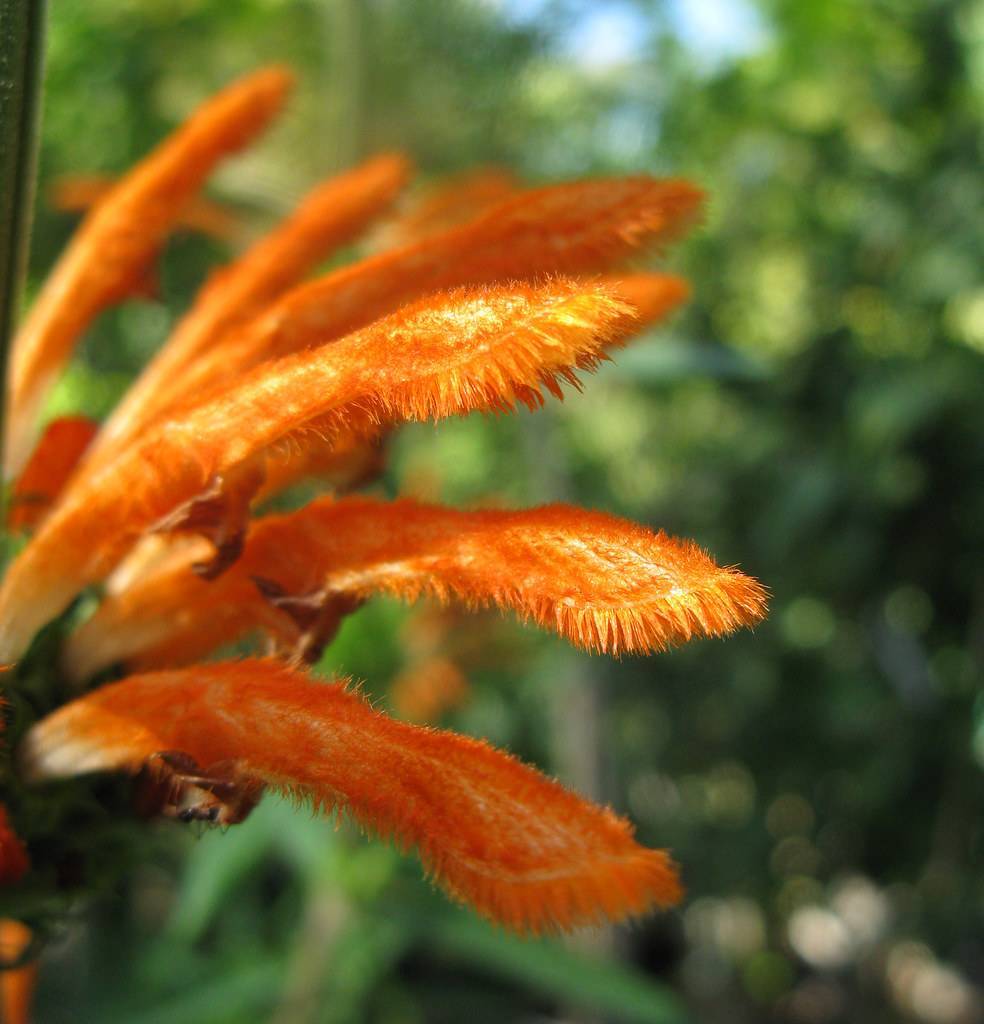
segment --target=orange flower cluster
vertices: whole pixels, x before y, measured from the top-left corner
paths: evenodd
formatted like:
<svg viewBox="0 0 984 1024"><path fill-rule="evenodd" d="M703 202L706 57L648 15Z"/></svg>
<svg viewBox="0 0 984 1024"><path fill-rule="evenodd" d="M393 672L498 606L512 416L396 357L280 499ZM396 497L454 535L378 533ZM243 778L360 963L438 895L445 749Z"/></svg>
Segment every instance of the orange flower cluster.
<svg viewBox="0 0 984 1024"><path fill-rule="evenodd" d="M403 422L538 406L687 298L687 285L669 274L627 272L627 260L677 237L698 214L701 193L687 182L637 177L528 189L490 171L458 181L393 222L372 256L307 282L306 273L388 208L409 175L405 158L386 154L320 184L280 226L213 277L116 411L95 435L76 420L51 424L31 458L36 422L46 391L95 315L131 291L169 232L201 207L196 192L215 162L253 138L279 109L290 86L289 73L269 68L230 86L121 181L103 189L15 341L5 464L19 500L14 525L35 531L0 583L0 664L21 660L36 633L92 584L103 585L103 601L63 646L62 668L77 684L113 664L143 673L92 690L33 725L20 746L17 764L30 782L99 771L138 773L165 815L223 823L242 821L266 788L297 794L415 850L448 894L517 930L566 929L674 903L682 891L668 854L638 845L628 823L482 742L389 719L342 682L326 682L304 673L346 616L377 594L499 607L598 653L644 652L753 624L765 613L763 587L733 568L720 568L697 546L598 512L559 505L521 511L462 511L406 500L328 495L290 514L253 518L257 502L312 474L340 492L362 483L380 467L383 437ZM10 883L28 868L27 854L0 807L0 880ZM193 664L224 644L253 637L272 645L276 658Z"/></svg>

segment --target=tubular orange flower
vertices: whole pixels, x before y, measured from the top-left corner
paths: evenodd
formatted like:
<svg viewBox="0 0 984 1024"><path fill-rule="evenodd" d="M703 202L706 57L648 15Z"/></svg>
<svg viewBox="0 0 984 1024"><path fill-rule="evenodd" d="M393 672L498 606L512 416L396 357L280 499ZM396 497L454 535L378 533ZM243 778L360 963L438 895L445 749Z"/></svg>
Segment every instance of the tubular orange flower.
<svg viewBox="0 0 984 1024"><path fill-rule="evenodd" d="M207 102L175 134L133 170L87 218L45 284L13 345L9 388L5 476L15 476L27 457L36 415L49 386L70 355L74 343L97 314L129 293L144 272L166 235L218 160L252 141L280 108L293 77L282 68L268 68L240 80Z"/></svg>
<svg viewBox="0 0 984 1024"><path fill-rule="evenodd" d="M109 418L87 463L103 462L118 440L136 432L166 405L185 368L220 339L223 332L244 321L304 275L318 261L326 257L332 249L354 237L367 223L390 203L408 177L409 162L397 154L384 154L320 184L278 228L258 242L233 264L216 274L200 292L194 305Z"/></svg>
<svg viewBox="0 0 984 1024"><path fill-rule="evenodd" d="M646 849L635 842L630 825L607 810L596 807L484 742L391 720L341 684L317 683L275 661L243 661L133 677L104 687L60 709L32 730L21 747L25 769L32 778L52 778L86 771L139 770L151 756L163 750L188 753L205 771L219 763L234 785L248 780L307 797L322 807L344 809L365 827L418 850L425 867L450 894L511 929L537 931L618 919L650 906L674 904L680 897L680 885L666 852Z"/></svg>
<svg viewBox="0 0 984 1024"><path fill-rule="evenodd" d="M264 360L320 344L359 328L426 293L442 289L520 279L537 279L546 274L588 274L617 267L641 247L669 241L683 231L697 215L702 193L686 181L638 178L581 182L528 191L493 207L474 221L371 258L294 289L219 348L203 355L173 387L170 400L240 373Z"/></svg>
<svg viewBox="0 0 984 1024"><path fill-rule="evenodd" d="M85 212L102 202L116 188L117 182L108 176L95 174L74 174L61 177L54 181L48 192L49 201L56 209L68 212ZM237 219L234 213L221 204L203 197L196 197L189 202L180 218L175 222L177 226L197 231L226 242L236 233Z"/></svg>
<svg viewBox="0 0 984 1024"><path fill-rule="evenodd" d="M603 287L559 281L544 285L457 292L428 299L380 321L327 349L313 349L263 366L201 404L155 426L105 468L71 489L8 571L0 591L0 663L19 658L36 629L62 610L81 587L105 577L144 531L270 445L311 429L331 437L347 431L374 433L380 423L442 418L478 410L510 409L518 401L534 407L542 402L540 387L559 395L558 378L573 381L574 367L590 368L610 345L621 343L635 322L630 308Z"/></svg>
<svg viewBox="0 0 984 1024"><path fill-rule="evenodd" d="M132 659L140 667L190 663L253 629L264 629L289 647L304 633L311 612L342 597L354 605L373 595L386 594L412 601L422 596L460 600L472 607L494 604L556 631L577 646L605 653L645 653L687 640L696 634L717 635L760 620L764 609L764 591L755 581L732 569L722 569L697 547L602 513L559 505L521 511L490 510L467 512L404 500L390 502L354 497L319 500L292 514L260 520L250 534L239 562L214 584L198 579L190 569L202 551L193 549L175 557L116 596L108 598L68 644L65 669L78 679L119 660ZM299 620L289 614L293 604L282 598L303 599Z"/></svg>
<svg viewBox="0 0 984 1024"><path fill-rule="evenodd" d="M55 419L48 424L30 459L18 479L11 494L7 524L13 531L34 528L41 520L58 497L98 430L98 423L83 416L68 416Z"/></svg>

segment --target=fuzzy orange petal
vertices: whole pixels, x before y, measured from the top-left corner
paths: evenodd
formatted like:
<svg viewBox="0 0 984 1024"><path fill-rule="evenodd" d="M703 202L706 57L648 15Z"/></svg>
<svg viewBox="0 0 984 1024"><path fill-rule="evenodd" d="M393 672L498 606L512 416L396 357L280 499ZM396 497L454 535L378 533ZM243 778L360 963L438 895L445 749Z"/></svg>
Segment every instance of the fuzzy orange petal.
<svg viewBox="0 0 984 1024"><path fill-rule="evenodd" d="M106 450L133 434L176 398L187 392L185 367L221 339L223 332L246 320L296 282L336 247L352 239L391 202L408 177L409 161L397 154L382 154L345 173L330 178L313 190L290 217L235 262L214 275L200 292L193 306L105 424L90 462L106 458Z"/></svg>
<svg viewBox="0 0 984 1024"><path fill-rule="evenodd" d="M99 429L97 422L81 416L69 416L55 419L49 423L13 489L9 503L8 525L11 530L24 530L34 528L47 513L56 500Z"/></svg>
<svg viewBox="0 0 984 1024"><path fill-rule="evenodd" d="M627 821L579 797L510 756L479 740L398 722L377 711L342 684L319 683L274 661L243 661L133 677L99 689L55 712L29 732L21 752L27 772L36 779L103 770L138 770L150 755L163 750L184 750L202 765L234 760L244 776L310 799L325 809L342 808L364 826L406 848L415 846L428 872L452 897L515 930L565 929L622 917L678 902L682 891L667 853L639 846Z"/></svg>
<svg viewBox="0 0 984 1024"><path fill-rule="evenodd" d="M38 628L61 611L82 587L105 577L145 531L224 475L273 444L312 430L329 437L355 432L373 436L384 423L441 418L475 411L506 410L521 402L533 407L543 402L541 388L560 395L559 379L575 382L574 367L593 367L608 347L622 343L637 323L631 309L603 286L557 281L537 286L515 285L429 297L333 345L297 354L260 367L229 388L147 430L113 462L69 489L25 550L12 563L0 589L0 664L18 660Z"/></svg>
<svg viewBox="0 0 984 1024"><path fill-rule="evenodd" d="M520 511L488 510L465 512L406 499L390 502L354 496L340 500L323 499L289 515L270 517L253 524L240 562L213 584L199 580L189 569L191 555L177 558L105 602L68 642L65 665L78 678L114 662L132 657L137 665L187 663L253 629L265 629L286 642L297 639L290 619L263 600L251 581L266 579L293 597L316 593L360 599L383 593L410 601L422 596L458 599L473 607L495 605L555 631L583 649L616 654L649 652L702 635L719 635L756 622L764 615L765 591L756 581L734 569L719 567L697 546L606 514L560 505Z"/></svg>
<svg viewBox="0 0 984 1024"><path fill-rule="evenodd" d="M327 438L314 431L291 437L289 446L281 445L273 447L266 452L266 480L254 499L257 504L279 493L294 483L306 479L321 479L336 491L348 489L370 478L381 469L382 443L380 439L364 439L357 435ZM636 315L636 331L662 321L690 295L689 285L682 278L658 273L636 274L604 277L594 282L607 288L631 305Z"/></svg>
<svg viewBox="0 0 984 1024"><path fill-rule="evenodd" d="M121 180L109 196L86 218L46 282L14 342L12 351L5 475L16 475L27 457L36 416L49 387L71 353L74 344L99 312L127 295L145 273L152 257L218 160L244 147L261 131L280 108L293 79L285 69L275 67L262 70L231 85L203 105L188 121Z"/></svg>
<svg viewBox="0 0 984 1024"><path fill-rule="evenodd" d="M686 181L630 178L580 182L529 191L498 205L474 221L396 250L388 251L294 289L221 346L191 366L181 384L186 394L237 374L263 360L330 341L360 327L426 293L459 286L541 278L545 274L589 274L619 266L642 246L658 244L679 235L696 217L703 194Z"/></svg>
<svg viewBox="0 0 984 1024"><path fill-rule="evenodd" d="M110 195L117 184L116 180L105 175L91 174L73 174L58 177L49 189L48 198L54 208L69 212L84 212L97 205ZM222 241L228 241L237 231L237 216L221 203L202 197L196 197L189 202L181 216L175 222L176 226L200 232Z"/></svg>

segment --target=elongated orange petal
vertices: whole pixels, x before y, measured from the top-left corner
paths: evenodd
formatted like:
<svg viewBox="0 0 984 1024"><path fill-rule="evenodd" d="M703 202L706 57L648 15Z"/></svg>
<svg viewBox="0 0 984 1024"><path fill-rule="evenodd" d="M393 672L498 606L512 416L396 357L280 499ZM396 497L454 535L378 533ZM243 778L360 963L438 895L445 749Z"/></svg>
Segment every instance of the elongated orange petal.
<svg viewBox="0 0 984 1024"><path fill-rule="evenodd" d="M80 415L57 418L49 423L13 489L9 505L8 525L13 531L33 528L44 517L59 495L99 428L96 422Z"/></svg>
<svg viewBox="0 0 984 1024"><path fill-rule="evenodd" d="M643 245L659 243L679 235L697 215L702 193L687 181L629 178L581 182L529 191L496 206L475 221L347 267L291 291L264 313L195 363L174 386L169 398L190 394L212 382L230 378L262 360L323 343L358 328L428 292L459 286L538 278L548 273L587 274L618 266Z"/></svg>
<svg viewBox="0 0 984 1024"><path fill-rule="evenodd" d="M294 482L307 478L321 478L336 490L349 488L366 479L379 469L382 450L380 440L366 440L357 435L326 439L321 433L310 431L293 437L289 446L275 446L266 452L266 480L254 500L258 503L279 493ZM595 281L622 298L633 307L637 318L636 329L640 330L662 320L690 295L689 285L682 278L660 273L635 274L603 277Z"/></svg>
<svg viewBox="0 0 984 1024"><path fill-rule="evenodd" d="M610 345L620 344L637 323L629 308L602 286L558 281L538 286L518 285L429 297L335 344L300 353L260 367L228 389L148 429L112 463L69 490L24 551L12 563L0 589L0 664L17 660L39 627L64 608L81 587L105 577L144 531L203 490L216 478L280 440L311 429L332 436L350 432L376 433L381 423L440 418L480 410L504 410L521 401L532 407L542 402L541 387L559 395L559 379L574 381L573 367L592 367Z"/></svg>
<svg viewBox="0 0 984 1024"><path fill-rule="evenodd" d="M638 273L604 277L600 279L635 309L642 325L647 326L659 323L690 297L690 285L683 279L672 275L653 273Z"/></svg>
<svg viewBox="0 0 984 1024"><path fill-rule="evenodd" d="M169 397L183 390L184 368L232 327L250 317L302 277L337 246L351 239L390 203L405 182L409 172L408 160L396 154L383 154L346 173L328 179L313 190L290 217L228 267L216 274L200 292L193 306L106 423L86 467L100 461L119 439L136 432L167 404Z"/></svg>
<svg viewBox="0 0 984 1024"><path fill-rule="evenodd" d="M0 1019L6 1024L30 1024L30 1010L37 978L38 967L37 960L33 960L19 967L0 971ZM0 958L6 963L17 962L27 951L33 937L31 929L20 921L7 918L0 920Z"/></svg>
<svg viewBox="0 0 984 1024"><path fill-rule="evenodd" d="M274 446L266 452L266 479L253 502L257 504L279 493L294 482L307 478L321 478L337 491L357 484L379 470L382 450L380 440L367 440L357 435L327 438L317 431L309 431L304 434L292 436L289 446ZM633 307L637 317L636 329L640 330L663 319L678 305L689 297L689 286L682 278L654 272L600 278L597 282L623 298Z"/></svg>
<svg viewBox="0 0 984 1024"><path fill-rule="evenodd" d="M423 595L509 609L587 649L608 653L647 652L703 634L718 635L758 621L765 612L764 588L735 569L720 568L695 545L605 514L561 505L521 511L488 510L464 512L405 499L392 502L352 497L317 501L294 513L260 520L251 529L241 560L223 578L208 584L190 573L188 557L179 557L107 601L68 643L66 665L78 677L125 658L173 659L186 664L253 629L263 628L288 641L297 637L288 615L271 608L251 582L257 578L271 581L291 597L319 594L359 599L382 593L413 601Z"/></svg>
<svg viewBox="0 0 984 1024"><path fill-rule="evenodd" d="M223 157L242 148L260 132L279 109L293 79L283 68L267 68L234 83L202 106L182 127L120 181L111 194L87 217L49 277L13 344L4 473L15 476L27 457L37 412L52 381L69 357L76 341L100 311L124 297L145 272L151 258L215 164Z"/></svg>
<svg viewBox="0 0 984 1024"><path fill-rule="evenodd" d="M95 174L73 174L56 178L49 190L49 200L56 209L71 212L84 212L97 205L110 195L117 184L116 180L108 176ZM218 202L202 197L196 197L190 201L175 225L204 233L219 240L228 240L236 233L237 217L232 211Z"/></svg>
<svg viewBox="0 0 984 1024"><path fill-rule="evenodd" d="M517 930L567 929L675 903L682 893L667 853L639 846L627 821L577 796L510 756L478 740L398 722L377 711L342 685L320 683L273 661L243 661L133 677L101 688L55 712L30 731L20 752L27 771L35 780L101 770L138 770L149 756L163 750L181 750L203 764L237 761L242 775L308 798L323 807L344 809L363 825L405 847L416 847L425 867L450 895L498 922Z"/></svg>
<svg viewBox="0 0 984 1024"><path fill-rule="evenodd" d="M428 235L466 223L490 208L518 193L522 189L516 178L508 169L497 167L484 167L441 182L425 191L399 216L386 226L384 241L394 245L413 243Z"/></svg>

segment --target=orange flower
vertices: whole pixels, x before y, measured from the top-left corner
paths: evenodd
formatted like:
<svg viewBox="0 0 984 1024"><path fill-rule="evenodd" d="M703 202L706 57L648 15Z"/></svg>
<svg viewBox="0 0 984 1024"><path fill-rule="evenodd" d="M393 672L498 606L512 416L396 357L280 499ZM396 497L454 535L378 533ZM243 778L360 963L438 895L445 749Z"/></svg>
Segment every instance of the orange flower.
<svg viewBox="0 0 984 1024"><path fill-rule="evenodd" d="M416 241L430 234L463 224L520 190L520 184L506 168L486 167L474 170L424 191L409 208L387 225L382 235L384 241L392 246Z"/></svg>
<svg viewBox="0 0 984 1024"><path fill-rule="evenodd" d="M84 455L81 444L46 440L17 487L41 492L51 508L0 584L0 663L21 659L36 633L90 584L105 583L102 602L61 651L64 672L78 681L114 663L168 669L101 686L34 723L20 744L16 763L29 783L101 770L135 773L156 810L181 819L235 824L270 787L346 812L366 827L417 850L427 869L451 896L517 930L564 929L674 904L682 891L668 854L639 846L628 823L482 742L389 719L342 682L321 682L300 670L331 640L344 616L381 593L412 601L423 595L512 611L590 651L643 652L753 624L764 615L764 590L736 569L719 567L697 546L601 513L559 505L521 511L461 511L405 500L324 497L292 513L251 520L255 502L310 474L349 489L381 466L383 435L405 422L540 405L647 325L660 321L688 295L687 285L675 276L626 272L628 256L676 237L697 214L701 193L686 182L637 177L523 190L511 183L454 190L405 228L410 241L308 283L296 283L328 249L356 233L391 201L407 176L403 158L384 155L320 186L290 219L210 281L144 375ZM255 133L278 106L290 77L274 69L251 77L207 105L163 147L100 201L45 289L22 337L11 395L17 426L11 466L23 464L32 411L77 336L102 307L118 298L180 217L211 164ZM226 642L257 634L281 657L187 666ZM0 864L12 881L28 860L0 817ZM96 245L120 254L105 267L87 259Z"/></svg>
<svg viewBox="0 0 984 1024"><path fill-rule="evenodd" d="M187 369L179 385L183 395L234 377L263 360L293 352L343 336L425 294L456 287L528 279L538 280L549 274L591 274L617 267L641 246L667 241L681 232L697 214L702 193L685 181L630 178L572 183L524 192L485 211L472 221L346 267L290 291L221 346L205 353Z"/></svg>
<svg viewBox="0 0 984 1024"><path fill-rule="evenodd" d="M54 180L48 194L49 201L54 208L69 212L87 212L111 193L116 184L112 178L98 174L71 174ZM202 197L197 197L188 203L176 226L200 232L222 241L229 241L235 236L237 219L233 212L220 204Z"/></svg>
<svg viewBox="0 0 984 1024"><path fill-rule="evenodd" d="M50 421L22 473L17 480L11 495L8 516L8 526L13 530L23 530L36 527L56 500L98 431L99 424L83 416L66 416Z"/></svg>
<svg viewBox="0 0 984 1024"><path fill-rule="evenodd" d="M34 729L21 751L26 770L33 778L51 778L98 770L138 770L158 751L185 751L209 774L234 787L247 780L304 796L325 809L340 807L362 824L406 846L416 846L426 867L451 895L515 929L566 928L677 901L681 890L667 855L639 847L628 824L610 812L594 806L482 741L408 725L386 717L340 683L319 683L275 661L242 661L139 676L103 687L57 711Z"/></svg>
<svg viewBox="0 0 984 1024"><path fill-rule="evenodd" d="M352 171L328 179L313 190L290 217L229 266L220 271L203 287L193 306L108 420L88 463L103 463L116 445L135 433L168 403L169 398L185 389L182 372L199 356L217 343L224 332L247 320L303 276L336 247L351 239L394 198L408 175L409 165L403 157L390 154L372 159Z"/></svg>
<svg viewBox="0 0 984 1024"><path fill-rule="evenodd" d="M716 566L699 548L608 515L560 505L522 511L491 510L467 512L405 500L389 502L355 496L336 501L326 497L290 514L258 520L250 531L240 560L213 583L192 571L205 553L199 544L177 550L122 591L107 598L67 645L64 668L77 679L122 660L141 668L187 664L255 629L264 629L290 649L306 637L317 610L342 600L355 605L377 593L413 600L425 595L445 600L454 597L472 608L493 604L554 630L577 646L606 653L647 653L701 634L722 634L761 618L764 604L763 588L743 574Z"/></svg>
<svg viewBox="0 0 984 1024"><path fill-rule="evenodd" d="M125 177L85 220L43 288L13 344L9 387L6 449L4 456L5 476L19 472L28 455L36 417L48 388L71 354L72 347L99 311L125 297L142 277L166 235L180 217L211 169L221 158L242 148L267 125L282 104L293 77L281 68L269 68L236 82L207 103L175 134Z"/></svg>
<svg viewBox="0 0 984 1024"><path fill-rule="evenodd" d="M35 631L65 608L82 587L105 577L144 532L213 485L238 491L243 471L260 484L250 461L268 447L312 431L330 439L345 431L371 435L384 423L442 418L478 410L509 409L519 401L534 407L542 401L541 386L558 393L557 378L573 380L573 368L593 366L608 345L622 342L635 321L632 310L602 287L558 281L538 286L502 286L481 291L447 293L421 301L327 347L313 348L256 368L238 381L154 424L107 466L70 486L27 548L11 565L0 591L0 663L19 659Z"/></svg>

